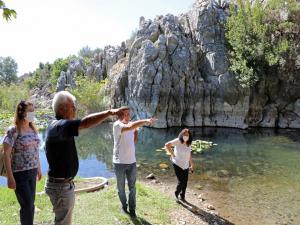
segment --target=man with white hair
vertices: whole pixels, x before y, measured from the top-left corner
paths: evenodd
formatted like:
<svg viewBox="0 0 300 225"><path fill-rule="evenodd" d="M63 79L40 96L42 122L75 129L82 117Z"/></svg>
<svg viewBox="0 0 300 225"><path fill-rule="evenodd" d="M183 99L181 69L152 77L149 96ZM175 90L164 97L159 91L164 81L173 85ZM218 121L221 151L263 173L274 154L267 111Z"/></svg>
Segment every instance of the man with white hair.
<svg viewBox="0 0 300 225"><path fill-rule="evenodd" d="M48 176L46 183L45 192L50 198L55 216L55 225L67 225L71 224L72 216L72 211L74 207L75 199L74 186L73 179L77 174L79 166L79 162L74 139L74 136L78 136L80 130L92 127L101 123L107 118L123 111L126 107L118 109L113 109L88 115L81 119L75 119L76 113L75 97L67 91L60 91L55 94L52 104L56 119L48 126L46 133L45 149L47 160L49 165Z"/></svg>

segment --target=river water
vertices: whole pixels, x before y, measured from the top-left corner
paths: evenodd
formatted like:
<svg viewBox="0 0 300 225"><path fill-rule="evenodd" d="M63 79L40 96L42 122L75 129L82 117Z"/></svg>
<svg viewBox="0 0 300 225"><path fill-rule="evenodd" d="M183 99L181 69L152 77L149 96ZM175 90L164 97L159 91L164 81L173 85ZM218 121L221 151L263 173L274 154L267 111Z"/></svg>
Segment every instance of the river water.
<svg viewBox="0 0 300 225"><path fill-rule="evenodd" d="M300 131L294 130L254 129L244 130L225 128L192 128L195 139L211 141L217 145L205 153L193 155L196 170L190 177L188 188L203 187L200 192L204 192L208 202L213 204L221 216L236 224L258 225L263 224L300 224ZM81 133L76 141L80 158L80 167L78 175L82 177L101 176L109 178L114 177L112 162L112 129L111 124L104 124L100 126ZM177 136L182 128L156 129L144 128L139 130L139 140L136 147L139 176L145 177L148 173L153 173L162 179L166 177L175 177L169 158L164 152L155 151L163 146L165 142ZM47 163L41 146L41 160L43 173L47 172ZM159 168L160 163L167 163L171 168L164 170ZM5 185L5 178L0 178L0 185ZM44 132L39 135L44 140Z"/></svg>

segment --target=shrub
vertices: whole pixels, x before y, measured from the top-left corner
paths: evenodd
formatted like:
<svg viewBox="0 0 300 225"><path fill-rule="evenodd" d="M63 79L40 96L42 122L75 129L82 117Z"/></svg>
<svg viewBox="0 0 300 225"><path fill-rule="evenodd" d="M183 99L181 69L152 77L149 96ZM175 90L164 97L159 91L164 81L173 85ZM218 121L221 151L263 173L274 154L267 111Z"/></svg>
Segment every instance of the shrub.
<svg viewBox="0 0 300 225"><path fill-rule="evenodd" d="M70 90L74 95L77 99L79 106L79 114L82 114L84 110L85 111L93 112L98 111L106 110L110 102L109 101L109 97L106 95L105 90L105 86L107 82L107 80L103 80L99 82L95 81L94 79L86 78L85 78L81 76L77 76L76 79L76 83L77 85L75 89Z"/></svg>
<svg viewBox="0 0 300 225"><path fill-rule="evenodd" d="M24 86L16 85L17 84L12 84L8 86L6 85L0 85L0 107L3 114L5 111L10 112L14 112L17 104L21 101L19 100L27 100L29 97L29 93L28 89L24 88Z"/></svg>
<svg viewBox="0 0 300 225"><path fill-rule="evenodd" d="M242 86L252 86L263 76L277 69L281 66L280 62L287 58L293 57L296 53L297 49L297 35L293 31L298 28L300 11L298 6L296 0L288 0L290 1L278 0L262 1L258 0L254 1L248 0L237 0L236 5L232 4L230 6L231 15L226 24L226 37L230 49L229 58L231 71L235 73Z"/></svg>

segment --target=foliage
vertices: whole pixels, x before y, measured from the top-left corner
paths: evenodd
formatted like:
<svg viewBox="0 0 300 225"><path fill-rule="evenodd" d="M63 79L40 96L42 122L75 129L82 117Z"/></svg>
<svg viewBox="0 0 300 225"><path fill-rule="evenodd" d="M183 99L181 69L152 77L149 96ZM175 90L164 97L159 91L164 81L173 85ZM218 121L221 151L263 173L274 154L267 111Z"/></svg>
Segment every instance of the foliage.
<svg viewBox="0 0 300 225"><path fill-rule="evenodd" d="M21 101L19 100L24 100L28 99L29 95L29 91L25 88L22 86L14 84L8 86L6 85L0 85L0 107L2 111L14 112L15 110L16 105Z"/></svg>
<svg viewBox="0 0 300 225"><path fill-rule="evenodd" d="M17 16L17 14L15 10L7 8L5 5L5 3L1 0L0 1L0 10L4 11L2 13L3 18L7 21L11 20L13 16L15 19Z"/></svg>
<svg viewBox="0 0 300 225"><path fill-rule="evenodd" d="M24 100L28 99L29 95L29 91L25 88L22 86L16 84L13 84L9 85L0 85L0 107L1 111L0 116L0 134L3 134L5 129L10 126L13 122L14 113L16 109L16 105L21 101L19 100Z"/></svg>
<svg viewBox="0 0 300 225"><path fill-rule="evenodd" d="M78 102L82 107L86 110L94 112L97 111L101 111L107 108L108 103L109 105L109 100L108 96L106 96L105 90L104 88L107 82L106 80L105 80L98 82L93 79L87 78L85 78L81 76L77 76L76 79L76 88L70 90L74 95L77 98Z"/></svg>
<svg viewBox="0 0 300 225"><path fill-rule="evenodd" d="M40 63L38 68L25 80L25 84L27 85L29 89L32 89L36 87L41 88L48 82L50 76L51 64L47 63L46 64Z"/></svg>
<svg viewBox="0 0 300 225"><path fill-rule="evenodd" d="M83 58L87 57L89 58L93 57L93 52L89 46L84 46L86 47L81 48L78 53L78 57L79 56Z"/></svg>
<svg viewBox="0 0 300 225"><path fill-rule="evenodd" d="M39 62L39 67L28 77L25 79L25 83L29 89L38 88L42 88L46 83L50 82L52 89L54 91L59 77L62 71L67 72L71 61L76 60L82 59L85 66L90 65L92 61L94 55L97 54L103 53L103 49L99 48L92 50L89 46L85 46L78 52L78 56L74 55L71 55L66 58L59 58L55 60L52 64L48 63L44 64ZM85 76L85 69L79 71L75 70L78 77Z"/></svg>
<svg viewBox="0 0 300 225"><path fill-rule="evenodd" d="M61 58L56 59L53 63L53 64L48 63L44 64L43 63L39 63L39 67L27 78L25 79L25 83L29 89L38 88L42 88L46 83L50 82L52 88L55 88L56 84L61 72L62 71L66 72L68 68L70 61L77 58L76 56L72 55L71 55L66 58L65 59Z"/></svg>
<svg viewBox="0 0 300 225"><path fill-rule="evenodd" d="M79 57L86 58L93 58L94 55L97 54L103 53L103 49L99 48L97 48L93 50L88 46L84 46L86 47L83 47L79 50L78 55Z"/></svg>
<svg viewBox="0 0 300 225"><path fill-rule="evenodd" d="M3 83L8 85L17 81L17 70L18 66L16 62L13 58L9 57L0 57L0 83Z"/></svg>
<svg viewBox="0 0 300 225"><path fill-rule="evenodd" d="M297 39L295 31L298 29L300 11L298 6L296 0L288 0L290 1L278 0L262 1L258 0L254 1L248 0L237 0L236 5L232 4L230 6L231 15L228 20L226 26L226 36L230 49L230 69L235 73L242 86L252 86L263 76L271 70L277 70L281 65L279 64L287 58L293 57L296 51Z"/></svg>

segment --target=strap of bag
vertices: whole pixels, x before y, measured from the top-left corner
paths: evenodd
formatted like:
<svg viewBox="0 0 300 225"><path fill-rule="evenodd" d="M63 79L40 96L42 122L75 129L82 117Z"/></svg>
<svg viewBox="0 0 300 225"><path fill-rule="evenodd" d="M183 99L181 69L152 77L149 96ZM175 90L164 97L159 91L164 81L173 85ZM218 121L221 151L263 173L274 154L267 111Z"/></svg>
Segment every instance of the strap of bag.
<svg viewBox="0 0 300 225"><path fill-rule="evenodd" d="M4 162L4 147L1 147L0 151L1 156L0 160L1 160L0 172L0 176L6 176L6 172ZM15 133L14 131L13 137L14 143L13 143L11 156L13 155L15 147L14 149L14 147L17 139L19 135L16 127L14 127L15 129Z"/></svg>
<svg viewBox="0 0 300 225"><path fill-rule="evenodd" d="M12 148L12 153L13 155L14 151L17 138L18 140L19 134L16 126L14 127L15 129L15 133L14 131L13 138L14 142Z"/></svg>

